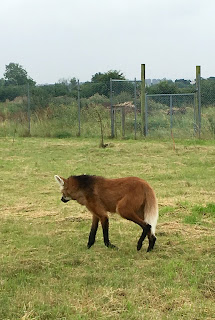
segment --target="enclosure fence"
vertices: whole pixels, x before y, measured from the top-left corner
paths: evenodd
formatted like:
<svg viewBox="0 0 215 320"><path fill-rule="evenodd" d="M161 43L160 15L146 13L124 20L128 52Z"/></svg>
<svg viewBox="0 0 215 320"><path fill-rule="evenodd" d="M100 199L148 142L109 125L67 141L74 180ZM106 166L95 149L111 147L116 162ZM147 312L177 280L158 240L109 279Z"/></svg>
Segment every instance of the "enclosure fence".
<svg viewBox="0 0 215 320"><path fill-rule="evenodd" d="M198 131L198 126L197 115L199 118L200 114L196 110L196 98L194 93L188 93L186 94L158 94L146 95L145 110L145 134L153 136L162 136L170 134L170 132L173 137L173 132L175 137L191 137L196 135Z"/></svg>
<svg viewBox="0 0 215 320"><path fill-rule="evenodd" d="M142 123L143 117L141 110L141 80L121 80L111 79L109 83L94 83L90 82L84 83L76 82L63 85L59 84L43 86L9 86L5 88L0 88L0 136L27 136L56 137L61 138L81 136L86 137L120 138L139 139L143 137ZM146 90L144 116L144 135L149 138L167 138L172 136L180 138L215 138L215 79L205 80L201 79L201 89L192 93L147 94L147 86Z"/></svg>
<svg viewBox="0 0 215 320"><path fill-rule="evenodd" d="M135 78L133 81L124 80L120 80L110 79L110 95L111 117L111 137L116 137L120 136L124 138L127 136L133 136L136 140L138 132L140 132L140 87L141 81L137 81Z"/></svg>

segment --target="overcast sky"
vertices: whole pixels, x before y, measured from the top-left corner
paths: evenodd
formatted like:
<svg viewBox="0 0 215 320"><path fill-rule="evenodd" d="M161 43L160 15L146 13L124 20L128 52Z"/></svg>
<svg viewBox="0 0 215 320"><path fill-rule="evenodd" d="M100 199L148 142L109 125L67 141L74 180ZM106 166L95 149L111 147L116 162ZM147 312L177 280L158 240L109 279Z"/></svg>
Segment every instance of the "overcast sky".
<svg viewBox="0 0 215 320"><path fill-rule="evenodd" d="M74 77L82 81L88 81L96 72L106 72L110 70L120 70L127 79L140 79L140 63L146 63L146 78L195 79L195 65L201 65L202 77L206 78L215 75L215 29L214 25L215 7L215 0L61 0L1 0L0 19L1 40L0 55L0 78L2 78L5 71L5 66L11 62L19 63L38 84L47 83L54 83L63 78L68 79Z"/></svg>

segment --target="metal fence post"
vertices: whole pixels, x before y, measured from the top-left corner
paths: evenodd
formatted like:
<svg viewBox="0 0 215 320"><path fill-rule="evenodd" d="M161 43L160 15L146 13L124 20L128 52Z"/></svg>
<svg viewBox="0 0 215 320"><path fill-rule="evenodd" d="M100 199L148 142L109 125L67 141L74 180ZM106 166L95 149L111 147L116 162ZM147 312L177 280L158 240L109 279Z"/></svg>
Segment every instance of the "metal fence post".
<svg viewBox="0 0 215 320"><path fill-rule="evenodd" d="M141 64L141 128L142 134L146 135L145 120L145 64Z"/></svg>
<svg viewBox="0 0 215 320"><path fill-rule="evenodd" d="M173 98L171 94L170 97L170 128L172 133L173 123L173 99L171 98Z"/></svg>
<svg viewBox="0 0 215 320"><path fill-rule="evenodd" d="M201 68L200 66L196 66L196 89L197 93L196 94L197 99L196 114L197 112L196 116L198 131L198 136L200 139L201 131L201 84L200 86L201 78Z"/></svg>
<svg viewBox="0 0 215 320"><path fill-rule="evenodd" d="M135 106L134 111L135 120L134 118L135 122L134 123L135 136L135 140L136 140L137 128L137 97L136 88L137 90L136 85L137 87L136 81L136 77L134 80L134 108Z"/></svg>
<svg viewBox="0 0 215 320"><path fill-rule="evenodd" d="M28 121L28 133L30 137L31 131L31 121L30 106L30 95L29 82L27 85L27 105Z"/></svg>
<svg viewBox="0 0 215 320"><path fill-rule="evenodd" d="M147 93L145 96L145 136L147 136L148 132L148 106Z"/></svg>
<svg viewBox="0 0 215 320"><path fill-rule="evenodd" d="M125 108L122 107L121 110L121 120L122 132L122 136L124 139L125 135Z"/></svg>
<svg viewBox="0 0 215 320"><path fill-rule="evenodd" d="M194 120L193 126L194 130L194 135L195 135L197 130L196 115L196 101L197 103L196 93L192 94L195 96L193 96L194 110L194 116L193 114Z"/></svg>
<svg viewBox="0 0 215 320"><path fill-rule="evenodd" d="M199 131L199 139L201 135L201 82L200 67L199 68L198 83L198 115Z"/></svg>
<svg viewBox="0 0 215 320"><path fill-rule="evenodd" d="M78 79L77 83L78 89L78 136L82 135L81 134L81 110L80 95L80 84Z"/></svg>
<svg viewBox="0 0 215 320"><path fill-rule="evenodd" d="M111 117L111 138L114 138L114 115L113 100L113 95L112 97L113 93L112 84L112 80L110 77L110 101L111 109L110 107Z"/></svg>

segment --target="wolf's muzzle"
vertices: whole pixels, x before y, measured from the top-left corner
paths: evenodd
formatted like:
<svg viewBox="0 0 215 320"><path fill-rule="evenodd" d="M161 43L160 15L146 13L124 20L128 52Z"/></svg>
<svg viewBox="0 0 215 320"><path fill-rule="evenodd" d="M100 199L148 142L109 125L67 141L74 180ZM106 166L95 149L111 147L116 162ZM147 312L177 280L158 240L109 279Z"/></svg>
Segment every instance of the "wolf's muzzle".
<svg viewBox="0 0 215 320"><path fill-rule="evenodd" d="M66 200L63 196L61 199L62 202L66 203L70 200Z"/></svg>

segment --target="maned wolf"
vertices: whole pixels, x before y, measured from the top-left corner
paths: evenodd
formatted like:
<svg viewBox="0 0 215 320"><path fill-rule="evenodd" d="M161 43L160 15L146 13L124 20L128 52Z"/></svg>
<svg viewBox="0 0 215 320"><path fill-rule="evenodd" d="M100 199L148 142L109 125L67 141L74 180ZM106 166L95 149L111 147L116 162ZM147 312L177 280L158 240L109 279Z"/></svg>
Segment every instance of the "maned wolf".
<svg viewBox="0 0 215 320"><path fill-rule="evenodd" d="M158 207L156 197L154 191L146 181L136 177L130 177L115 179L107 179L103 177L87 175L71 176L67 179L55 175L55 179L60 185L62 196L61 200L64 202L68 202L70 200L75 200L80 204L86 206L88 210L92 213L92 224L88 242L88 249L94 244L99 221L100 220L102 225L103 231L104 244L110 248L114 248L115 246L109 242L109 222L107 212L117 212L124 218L138 224L143 230L137 244L137 250L141 249L143 242L147 234L149 242L147 252L152 250L156 241L155 232L158 216Z"/></svg>

